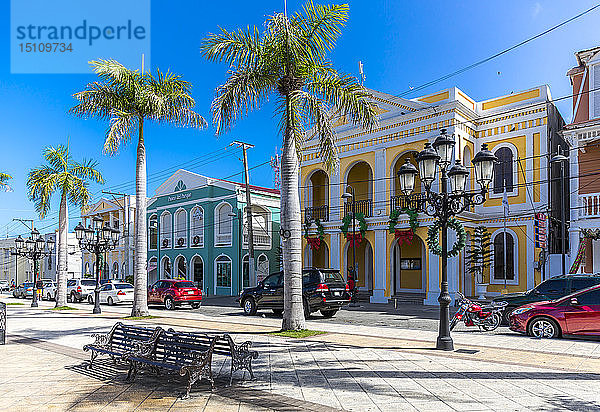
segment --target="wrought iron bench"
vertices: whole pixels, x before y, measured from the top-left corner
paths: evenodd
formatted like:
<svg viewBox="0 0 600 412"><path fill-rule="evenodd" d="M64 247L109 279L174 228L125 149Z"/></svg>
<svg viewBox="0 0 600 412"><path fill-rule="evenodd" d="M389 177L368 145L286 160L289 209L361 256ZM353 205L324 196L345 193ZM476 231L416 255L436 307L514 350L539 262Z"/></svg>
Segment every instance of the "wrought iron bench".
<svg viewBox="0 0 600 412"><path fill-rule="evenodd" d="M153 329L137 326L125 325L121 322L117 322L108 333L96 334L92 334L92 338L95 338L95 343L88 344L83 347L83 351L90 351L90 359L88 368L92 368L94 360L100 355L107 355L115 361L123 359L128 354L139 350L139 344L143 342L147 342L155 340L163 330L160 326Z"/></svg>

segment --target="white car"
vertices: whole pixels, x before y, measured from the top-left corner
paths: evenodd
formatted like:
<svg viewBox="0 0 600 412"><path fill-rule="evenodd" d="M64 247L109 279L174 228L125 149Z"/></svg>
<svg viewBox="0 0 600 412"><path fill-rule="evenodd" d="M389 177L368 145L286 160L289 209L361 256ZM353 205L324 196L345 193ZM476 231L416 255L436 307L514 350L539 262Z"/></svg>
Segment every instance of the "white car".
<svg viewBox="0 0 600 412"><path fill-rule="evenodd" d="M134 286L128 283L107 283L101 287L99 295L100 303L107 303L108 305L112 305L120 303L133 303L134 295Z"/></svg>
<svg viewBox="0 0 600 412"><path fill-rule="evenodd" d="M9 291L10 289L10 285L8 281L9 280L0 280L0 292L5 291Z"/></svg>
<svg viewBox="0 0 600 412"><path fill-rule="evenodd" d="M44 280L43 283L43 287L41 296L43 301L44 299L49 301L56 299L57 288L57 284L56 283L52 281L48 281Z"/></svg>

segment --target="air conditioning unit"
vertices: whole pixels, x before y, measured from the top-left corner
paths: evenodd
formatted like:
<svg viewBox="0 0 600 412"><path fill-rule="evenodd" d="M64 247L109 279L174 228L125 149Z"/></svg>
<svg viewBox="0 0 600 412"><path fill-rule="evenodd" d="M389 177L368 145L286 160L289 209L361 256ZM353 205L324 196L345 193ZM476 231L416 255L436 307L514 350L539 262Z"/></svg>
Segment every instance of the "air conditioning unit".
<svg viewBox="0 0 600 412"><path fill-rule="evenodd" d="M166 238L162 240L162 247L165 248L169 246L169 240L170 239Z"/></svg>
<svg viewBox="0 0 600 412"><path fill-rule="evenodd" d="M193 240L193 245L196 246L200 244L200 238L197 234L196 236L194 236L192 240Z"/></svg>
<svg viewBox="0 0 600 412"><path fill-rule="evenodd" d="M185 241L185 239L181 237L177 239L177 245L178 247L182 247L184 245Z"/></svg>

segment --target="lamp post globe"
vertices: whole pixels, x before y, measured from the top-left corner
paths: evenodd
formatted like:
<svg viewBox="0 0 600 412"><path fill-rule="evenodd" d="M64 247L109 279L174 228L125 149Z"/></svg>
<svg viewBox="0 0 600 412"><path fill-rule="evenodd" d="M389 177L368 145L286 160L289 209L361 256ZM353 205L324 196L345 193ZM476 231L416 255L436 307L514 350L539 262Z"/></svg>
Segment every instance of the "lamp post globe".
<svg viewBox="0 0 600 412"><path fill-rule="evenodd" d="M78 241L82 241L85 236L85 227L79 222L77 226L75 228L75 234Z"/></svg>
<svg viewBox="0 0 600 412"><path fill-rule="evenodd" d="M53 251L55 247L55 243L53 239L48 239L46 243L47 247L49 251Z"/></svg>
<svg viewBox="0 0 600 412"><path fill-rule="evenodd" d="M106 224L102 229L102 238L106 241L110 240L112 235L112 230L108 224Z"/></svg>
<svg viewBox="0 0 600 412"><path fill-rule="evenodd" d="M416 158L420 175L421 180L426 187L427 188L431 187L432 182L435 180L439 162L440 158L439 154L432 148L430 143L426 143L423 150L419 152Z"/></svg>
<svg viewBox="0 0 600 412"><path fill-rule="evenodd" d="M19 251L23 250L25 240L24 242L24 240L21 236L20 234L15 240L15 246L17 251Z"/></svg>
<svg viewBox="0 0 600 412"><path fill-rule="evenodd" d="M451 192L456 195L461 194L465 191L466 184L469 173L465 166L459 164L455 164L448 172L448 177L450 182Z"/></svg>
<svg viewBox="0 0 600 412"><path fill-rule="evenodd" d="M120 232L118 229L114 228L113 228L111 232L111 239L115 245L118 243L120 236Z"/></svg>
<svg viewBox="0 0 600 412"><path fill-rule="evenodd" d="M440 156L439 165L442 169L446 169L451 163L453 159L454 148L455 144L454 136L451 137L446 134L446 129L441 129L441 133L436 139L433 144L433 147L439 156Z"/></svg>
<svg viewBox="0 0 600 412"><path fill-rule="evenodd" d="M43 250L46 244L46 242L43 237L39 236L37 236L39 237L35 240L37 249L39 250Z"/></svg>
<svg viewBox="0 0 600 412"><path fill-rule="evenodd" d="M400 190L404 195L408 196L412 193L414 189L416 176L419 174L415 166L407 159L406 159L404 164L400 168L397 173L400 185Z"/></svg>
<svg viewBox="0 0 600 412"><path fill-rule="evenodd" d="M89 242L93 241L95 232L91 228L87 228L86 230L85 228L85 240Z"/></svg>
<svg viewBox="0 0 600 412"><path fill-rule="evenodd" d="M97 231L99 231L102 229L103 223L103 219L97 216L92 219L93 221L93 229Z"/></svg>
<svg viewBox="0 0 600 412"><path fill-rule="evenodd" d="M472 161L475 171L475 176L477 181L483 190L487 190L491 182L493 177L494 165L497 161L497 157L488 149L488 145L484 143L481 149L475 156Z"/></svg>

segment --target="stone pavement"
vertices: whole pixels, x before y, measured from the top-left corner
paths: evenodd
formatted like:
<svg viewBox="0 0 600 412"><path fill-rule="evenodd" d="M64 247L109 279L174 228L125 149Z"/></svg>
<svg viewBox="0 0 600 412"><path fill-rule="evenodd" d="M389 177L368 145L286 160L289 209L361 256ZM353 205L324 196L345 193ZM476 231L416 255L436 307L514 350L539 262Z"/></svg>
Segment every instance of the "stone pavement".
<svg viewBox="0 0 600 412"><path fill-rule="evenodd" d="M160 313L165 317L136 322L151 325L160 324L178 329L238 331L234 336L235 341L250 340L261 355L255 365L256 381L236 380L230 389L223 384L229 361L216 357L213 371L218 375L217 390L211 393L204 384L197 385L189 401L176 398L185 386L177 377L157 377L142 373L133 384L123 382L126 372L122 366L106 362L90 371L85 368L86 354L80 349L92 332L105 331L123 315L124 310L111 308L100 316L92 316L89 311L57 312L20 306L8 306L8 344L0 347L0 408L11 411L52 410L199 410L214 411L279 410L294 411L309 410L398 411L561 410L600 410L600 371L597 342L565 340L541 341L515 335L496 337L507 344L514 338L522 349L501 347L500 343L487 341L484 334L454 333L457 351L444 354L433 350L429 335L415 334L410 330L396 330L381 328L341 330L302 340L287 339L265 334L278 328L277 319L243 318L230 322L217 322L197 317L192 319L183 311ZM310 327L315 329L336 328L340 326L310 321Z"/></svg>

